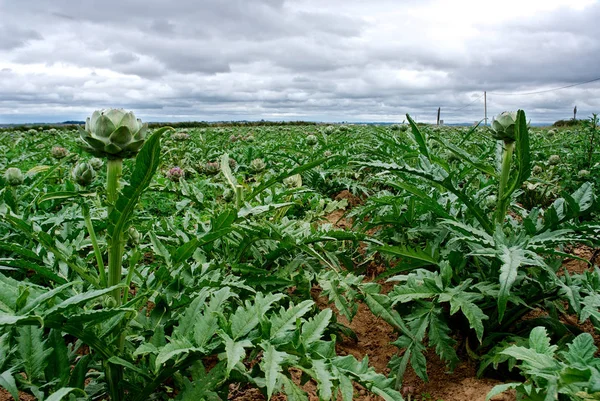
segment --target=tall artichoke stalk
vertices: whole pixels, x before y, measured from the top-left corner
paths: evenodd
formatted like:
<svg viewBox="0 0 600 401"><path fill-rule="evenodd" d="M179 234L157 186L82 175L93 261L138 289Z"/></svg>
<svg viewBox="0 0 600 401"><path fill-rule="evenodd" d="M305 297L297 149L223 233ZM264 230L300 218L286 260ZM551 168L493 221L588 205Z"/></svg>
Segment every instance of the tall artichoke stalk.
<svg viewBox="0 0 600 401"><path fill-rule="evenodd" d="M506 193L508 189L508 184L512 163L513 156L515 148L515 128L517 117L517 112L502 112L492 123L492 133L495 138L503 141L503 146L501 160L501 166L497 202L495 220L497 224L503 224L510 200Z"/></svg>
<svg viewBox="0 0 600 401"><path fill-rule="evenodd" d="M96 157L107 157L107 174L106 189L109 217L116 203L119 195L119 181L122 175L123 159L135 156L144 144L147 128L147 124L143 124L132 112L127 112L121 109L112 109L96 111L86 121L85 128L80 130L80 135L85 144L85 149ZM113 286L121 283L125 236L125 232L115 232L108 240L108 273L107 286ZM122 389L123 367L106 362L105 367L110 399L114 401L120 401L124 399L124 393ZM116 289L111 293L114 306L121 306L123 297L121 289ZM118 340L118 347L122 352L125 342L125 333L121 333Z"/></svg>

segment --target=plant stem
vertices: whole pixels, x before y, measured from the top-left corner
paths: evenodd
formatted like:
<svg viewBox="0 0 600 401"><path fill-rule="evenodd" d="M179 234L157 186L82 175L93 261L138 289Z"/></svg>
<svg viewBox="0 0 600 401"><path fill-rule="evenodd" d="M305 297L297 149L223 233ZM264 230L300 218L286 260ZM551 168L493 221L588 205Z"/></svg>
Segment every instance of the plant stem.
<svg viewBox="0 0 600 401"><path fill-rule="evenodd" d="M502 157L501 173L500 177L496 213L496 224L502 224L506 216L509 200L507 195L506 195L508 183L510 177L510 173L513 155L515 147L515 142L504 142Z"/></svg>
<svg viewBox="0 0 600 401"><path fill-rule="evenodd" d="M102 255L100 249L98 245L97 238L93 226L91 218L89 209L86 203L82 203L82 208L85 224L91 239L92 244L94 251L95 257L97 262L101 286L107 287L107 282L105 268Z"/></svg>
<svg viewBox="0 0 600 401"><path fill-rule="evenodd" d="M123 232L113 232L108 239L108 286L118 285L121 281L122 271L122 262L124 250ZM109 220L112 211L116 204L118 198L119 180L122 175L122 159L109 159L107 165L107 181L106 185L107 195L107 215ZM107 361L104 362L109 395L112 401L120 401L124 399L124 395L120 385L123 379L123 367L118 365L111 364ZM114 289L111 294L116 306L120 306L122 301L121 289ZM118 340L118 347L121 352L124 345L125 333L120 333Z"/></svg>
<svg viewBox="0 0 600 401"><path fill-rule="evenodd" d="M108 286L118 285L121 281L122 261L124 246L122 238L122 233L118 232L114 232L111 238L108 239ZM118 193L119 179L122 174L122 159L109 159L107 165L107 191L108 215L109 217L118 197ZM121 304L121 289L115 289L112 294L117 306Z"/></svg>
<svg viewBox="0 0 600 401"><path fill-rule="evenodd" d="M107 192L108 214L109 216L118 198L119 181L122 175L122 159L109 159L107 163L107 182L106 186Z"/></svg>

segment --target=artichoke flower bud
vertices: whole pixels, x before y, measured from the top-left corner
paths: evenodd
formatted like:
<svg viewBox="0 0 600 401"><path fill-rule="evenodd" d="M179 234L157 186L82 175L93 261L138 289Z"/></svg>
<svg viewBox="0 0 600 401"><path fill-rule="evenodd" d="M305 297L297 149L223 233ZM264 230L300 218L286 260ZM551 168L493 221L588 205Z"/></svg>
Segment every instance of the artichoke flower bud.
<svg viewBox="0 0 600 401"><path fill-rule="evenodd" d="M548 164L551 165L556 165L560 163L560 156L558 155L551 155L548 160Z"/></svg>
<svg viewBox="0 0 600 401"><path fill-rule="evenodd" d="M589 176L590 175L590 171L588 170L580 170L578 173L578 177L580 178L584 178Z"/></svg>
<svg viewBox="0 0 600 401"><path fill-rule="evenodd" d="M172 135L172 139L175 141L181 142L186 141L190 138L190 135L188 133L181 131L179 132L177 132Z"/></svg>
<svg viewBox="0 0 600 401"><path fill-rule="evenodd" d="M237 161L235 159L231 158L229 158L228 161L229 166L232 170L236 168L237 164Z"/></svg>
<svg viewBox="0 0 600 401"><path fill-rule="evenodd" d="M101 169L104 165L104 161L102 159L94 157L89 160L89 163L93 169L97 171Z"/></svg>
<svg viewBox="0 0 600 401"><path fill-rule="evenodd" d="M112 159L121 159L135 156L144 144L147 128L147 124L143 123L131 112L127 112L122 109L96 110L89 119L88 116L84 129L79 128L81 138L84 142L84 149L95 156L100 157L106 157Z"/></svg>
<svg viewBox="0 0 600 401"><path fill-rule="evenodd" d="M493 137L498 140L503 140L504 142L511 143L515 141L515 128L517 116L517 112L503 112L495 118L492 122L491 132Z"/></svg>
<svg viewBox="0 0 600 401"><path fill-rule="evenodd" d="M68 154L68 152L66 148L58 146L54 146L51 150L51 156L57 159L61 159L67 156Z"/></svg>
<svg viewBox="0 0 600 401"><path fill-rule="evenodd" d="M206 174L212 175L217 174L220 170L220 164L217 162L209 162L205 164L204 169L203 169Z"/></svg>
<svg viewBox="0 0 600 401"><path fill-rule="evenodd" d="M21 185L24 181L24 176L20 169L19 168L11 167L6 170L4 176L5 181L11 186L16 186L14 187Z"/></svg>
<svg viewBox="0 0 600 401"><path fill-rule="evenodd" d="M253 172L260 172L266 169L266 164L263 159L258 158L253 160L252 161L250 166Z"/></svg>
<svg viewBox="0 0 600 401"><path fill-rule="evenodd" d="M311 134L306 137L306 144L310 146L313 146L317 144L318 142L318 140L316 136Z"/></svg>
<svg viewBox="0 0 600 401"><path fill-rule="evenodd" d="M542 173L543 170L541 166L537 165L535 165L532 169L532 173L534 174L538 174Z"/></svg>
<svg viewBox="0 0 600 401"><path fill-rule="evenodd" d="M324 157L328 157L332 156L332 152L329 150L328 150L324 152L323 155Z"/></svg>
<svg viewBox="0 0 600 401"><path fill-rule="evenodd" d="M178 182L179 180L185 176L184 170L177 166L172 168L168 171L166 175L168 179L174 182Z"/></svg>
<svg viewBox="0 0 600 401"><path fill-rule="evenodd" d="M298 188L302 186L302 178L300 174L296 174L291 176L284 179L283 182L284 185L289 188Z"/></svg>
<svg viewBox="0 0 600 401"><path fill-rule="evenodd" d="M128 230L127 235L127 240L130 246L135 246L139 244L141 239L141 235L140 233L135 227L131 226Z"/></svg>
<svg viewBox="0 0 600 401"><path fill-rule="evenodd" d="M96 175L94 170L90 163L82 162L74 167L72 171L72 177L77 183L83 187L85 187L91 184Z"/></svg>
<svg viewBox="0 0 600 401"><path fill-rule="evenodd" d="M253 134L251 134L247 135L244 139L244 141L249 142L254 142L255 140L255 138Z"/></svg>

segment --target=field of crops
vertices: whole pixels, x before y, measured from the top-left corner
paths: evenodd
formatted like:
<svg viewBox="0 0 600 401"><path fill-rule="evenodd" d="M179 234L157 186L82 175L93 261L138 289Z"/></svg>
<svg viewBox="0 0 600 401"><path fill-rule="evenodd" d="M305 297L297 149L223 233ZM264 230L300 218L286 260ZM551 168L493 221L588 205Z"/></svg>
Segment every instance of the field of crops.
<svg viewBox="0 0 600 401"><path fill-rule="evenodd" d="M120 114L94 115L82 131L68 128L4 129L0 134L0 383L0 399L77 400L424 400L451 399L427 390L426 380L435 381L458 367L471 366L473 375L495 378L482 394L472 394L474 400L503 392L533 400L600 400L600 268L600 221L596 189L600 184L600 132L595 116L569 128L530 128L524 112L503 115L490 127L436 127L412 122L387 126L340 125L220 126L179 129L149 129Z"/></svg>

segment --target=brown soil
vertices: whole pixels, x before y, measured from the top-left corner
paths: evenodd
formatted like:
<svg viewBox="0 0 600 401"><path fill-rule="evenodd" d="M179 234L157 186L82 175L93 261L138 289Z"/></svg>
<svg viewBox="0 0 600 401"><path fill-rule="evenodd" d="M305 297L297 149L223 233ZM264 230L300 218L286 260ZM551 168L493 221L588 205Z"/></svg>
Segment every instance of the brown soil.
<svg viewBox="0 0 600 401"><path fill-rule="evenodd" d="M592 264L597 263L600 252L600 249L594 249L584 245L580 245L572 249L568 249L567 252L577 257L588 261ZM578 259L567 258L563 262L563 266L572 274L580 274L586 271L592 270L590 264Z"/></svg>

